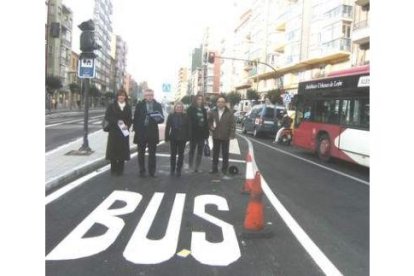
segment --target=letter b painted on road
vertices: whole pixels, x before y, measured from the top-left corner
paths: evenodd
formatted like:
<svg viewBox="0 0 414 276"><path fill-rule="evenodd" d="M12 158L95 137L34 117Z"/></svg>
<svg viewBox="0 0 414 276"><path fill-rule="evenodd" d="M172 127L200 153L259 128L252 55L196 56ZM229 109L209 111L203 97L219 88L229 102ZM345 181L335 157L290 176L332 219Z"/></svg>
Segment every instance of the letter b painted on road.
<svg viewBox="0 0 414 276"><path fill-rule="evenodd" d="M97 208L74 229L67 237L46 256L46 260L65 260L76 259L89 256L94 255L105 250L115 241L125 224L123 220L117 216L128 214L134 211L142 199L142 195L137 193L124 191L114 191L111 195L106 198ZM92 227L95 223L99 223L107 227L108 229L105 233L99 236L85 238L83 237ZM123 201L127 204L121 208L113 209L109 209L116 200Z"/></svg>

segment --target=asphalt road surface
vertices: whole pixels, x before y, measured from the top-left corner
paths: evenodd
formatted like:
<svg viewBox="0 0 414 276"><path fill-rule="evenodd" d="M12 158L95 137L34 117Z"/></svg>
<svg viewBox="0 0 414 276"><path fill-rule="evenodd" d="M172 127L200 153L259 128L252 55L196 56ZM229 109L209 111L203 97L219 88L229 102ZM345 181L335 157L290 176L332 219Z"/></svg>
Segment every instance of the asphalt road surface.
<svg viewBox="0 0 414 276"><path fill-rule="evenodd" d="M45 146L46 152L77 139L83 136L83 124L84 126L83 112L67 112L63 113L59 113L50 115L46 117L45 131L46 141L46 145ZM96 131L101 129L101 124L103 116L105 111L103 110L93 110L89 112L88 129L88 133L92 133Z"/></svg>
<svg viewBox="0 0 414 276"><path fill-rule="evenodd" d="M273 146L269 140L246 137L251 140L255 162L264 179L263 188L268 187L263 198L264 210L265 232L272 234L271 238L249 239L241 235L246 232L243 226L249 197L240 193L244 183L246 166L244 162L249 146L243 135L237 137L236 150L232 151L230 164L239 167L239 174L231 177L208 174L212 162L204 157L202 171L197 173L186 170L180 178L169 176L168 144L159 144L157 162L157 178L139 178L136 156L126 164L124 176L110 176L107 166L99 174L59 197L53 200L54 193L47 195L46 214L46 275L321 275L337 273L344 275L369 275L369 169L341 162L321 163L311 155L291 147Z"/></svg>

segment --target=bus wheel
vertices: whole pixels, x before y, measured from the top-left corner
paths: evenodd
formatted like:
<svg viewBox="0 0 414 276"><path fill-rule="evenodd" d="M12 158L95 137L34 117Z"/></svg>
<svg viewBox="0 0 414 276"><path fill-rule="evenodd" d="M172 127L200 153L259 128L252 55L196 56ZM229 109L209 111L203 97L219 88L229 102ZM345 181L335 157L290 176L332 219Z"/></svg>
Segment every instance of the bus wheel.
<svg viewBox="0 0 414 276"><path fill-rule="evenodd" d="M317 147L317 154L319 158L320 159L325 162L327 162L329 161L331 157L330 153L331 147L331 143L328 135L324 134L320 136L319 139Z"/></svg>

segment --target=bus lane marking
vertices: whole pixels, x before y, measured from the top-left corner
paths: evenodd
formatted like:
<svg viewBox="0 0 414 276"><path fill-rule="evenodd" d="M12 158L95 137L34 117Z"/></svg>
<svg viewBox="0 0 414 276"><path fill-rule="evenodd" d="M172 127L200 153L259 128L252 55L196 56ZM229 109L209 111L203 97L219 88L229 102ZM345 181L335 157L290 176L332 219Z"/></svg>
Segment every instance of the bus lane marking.
<svg viewBox="0 0 414 276"><path fill-rule="evenodd" d="M46 261L73 260L93 256L106 250L115 242L127 222L120 216L133 213L144 197L139 193L129 191L115 190L105 199L59 243L54 247L46 257ZM155 192L133 232L122 254L126 260L135 264L159 264L167 261L176 255L181 227L186 195L182 193L176 193L165 234L161 239L155 240L148 238L148 233L153 226L155 217L164 197L164 193ZM209 205L215 205L219 211L229 211L227 200L219 195L198 195L194 199L193 214L220 228L223 236L223 241L214 243L208 242L206 232L200 231L193 231L191 237L191 253L195 259L202 264L213 266L226 266L238 260L241 256L240 249L234 227L228 223L207 213L205 207ZM103 225L108 229L105 233L91 237L84 236L96 223ZM110 208L116 201L122 201L126 204L119 208Z"/></svg>
<svg viewBox="0 0 414 276"><path fill-rule="evenodd" d="M327 275L343 275L311 239L307 234L287 210L279 200L270 188L262 175L261 177L261 182L263 191L268 199L271 203L277 212L281 217L287 226L302 246L323 272ZM240 135L242 137L247 141L249 150L251 154L253 166L255 170L259 170L254 157L254 150L252 142L247 138Z"/></svg>
<svg viewBox="0 0 414 276"><path fill-rule="evenodd" d="M251 138L251 140L259 144L279 152L288 155L297 159L301 160L319 167L332 172L348 178L356 181L369 186L369 182L366 181L353 176L339 171L325 166L304 158L291 153L271 146L255 139ZM243 138L248 139L243 136L239 134L238 135Z"/></svg>

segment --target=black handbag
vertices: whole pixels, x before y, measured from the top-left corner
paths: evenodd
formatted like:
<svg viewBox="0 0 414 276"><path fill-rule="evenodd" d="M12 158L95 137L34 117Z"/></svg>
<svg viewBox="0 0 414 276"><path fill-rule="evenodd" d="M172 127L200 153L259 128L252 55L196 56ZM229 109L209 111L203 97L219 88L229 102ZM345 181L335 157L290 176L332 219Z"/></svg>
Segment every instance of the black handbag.
<svg viewBox="0 0 414 276"><path fill-rule="evenodd" d="M209 157L211 154L211 152L208 142L207 138L205 141L204 148L203 147L204 156Z"/></svg>

